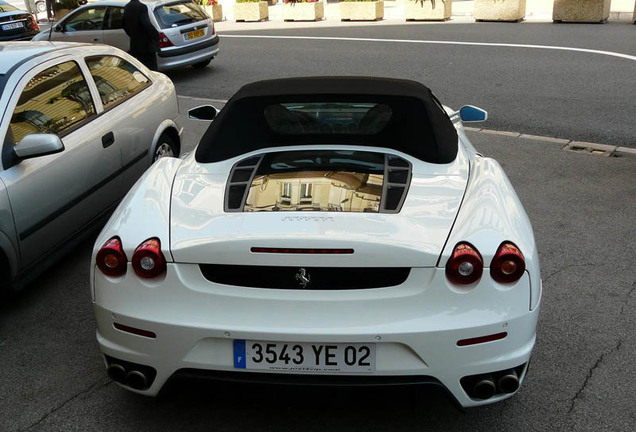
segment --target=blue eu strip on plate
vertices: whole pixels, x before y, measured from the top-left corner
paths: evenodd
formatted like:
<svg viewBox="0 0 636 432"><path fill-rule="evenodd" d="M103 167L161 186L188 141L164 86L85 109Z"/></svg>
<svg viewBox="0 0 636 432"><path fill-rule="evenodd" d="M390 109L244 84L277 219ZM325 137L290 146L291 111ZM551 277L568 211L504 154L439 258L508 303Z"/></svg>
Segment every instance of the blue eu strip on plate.
<svg viewBox="0 0 636 432"><path fill-rule="evenodd" d="M233 344L234 346L234 367L237 368L246 369L246 347L245 340L234 340Z"/></svg>

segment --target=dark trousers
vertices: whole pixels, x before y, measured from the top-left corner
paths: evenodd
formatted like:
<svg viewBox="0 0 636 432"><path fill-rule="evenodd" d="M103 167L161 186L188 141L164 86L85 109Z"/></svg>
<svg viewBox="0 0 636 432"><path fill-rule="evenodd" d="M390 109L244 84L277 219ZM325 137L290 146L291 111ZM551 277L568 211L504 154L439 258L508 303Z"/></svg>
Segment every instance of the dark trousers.
<svg viewBox="0 0 636 432"><path fill-rule="evenodd" d="M133 53L129 53L132 55L150 69L154 71L158 70L157 61L157 55L155 52Z"/></svg>

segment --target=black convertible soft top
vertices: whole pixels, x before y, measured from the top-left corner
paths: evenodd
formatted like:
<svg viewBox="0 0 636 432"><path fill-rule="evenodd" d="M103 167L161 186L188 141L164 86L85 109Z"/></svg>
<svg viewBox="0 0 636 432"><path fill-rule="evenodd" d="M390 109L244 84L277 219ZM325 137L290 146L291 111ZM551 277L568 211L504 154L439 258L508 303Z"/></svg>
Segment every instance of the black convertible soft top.
<svg viewBox="0 0 636 432"><path fill-rule="evenodd" d="M397 79L366 77L303 77L260 81L244 86L231 98L212 123L202 138L196 152L196 160L201 163L218 162L256 150L269 147L292 145L324 144L373 146L395 149L427 162L443 164L451 162L456 158L458 145L457 131L439 102L427 87L415 81ZM319 127L302 129L272 127L272 118L279 114L272 107L289 113L288 109L317 103L337 107L344 103L354 106L371 106L380 105L388 114L379 114L383 123L369 128L351 127L346 133L332 130L325 133Z"/></svg>

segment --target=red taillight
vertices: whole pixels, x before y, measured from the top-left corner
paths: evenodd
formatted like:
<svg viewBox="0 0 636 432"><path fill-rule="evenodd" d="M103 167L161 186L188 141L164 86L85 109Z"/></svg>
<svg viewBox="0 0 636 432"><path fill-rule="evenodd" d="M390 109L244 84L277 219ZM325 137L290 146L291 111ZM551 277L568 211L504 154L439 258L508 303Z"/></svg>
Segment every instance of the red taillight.
<svg viewBox="0 0 636 432"><path fill-rule="evenodd" d="M108 276L121 276L126 273L127 263L127 259L123 251L120 239L118 237L114 237L105 242L105 243L98 252L96 258L96 263L101 272Z"/></svg>
<svg viewBox="0 0 636 432"><path fill-rule="evenodd" d="M162 32L159 35L159 48L165 48L174 46L173 44L167 36Z"/></svg>
<svg viewBox="0 0 636 432"><path fill-rule="evenodd" d="M513 243L507 242L503 242L499 247L494 257L490 266L490 273L492 278L496 281L502 283L510 283L515 282L521 278L525 270L525 260L521 252Z"/></svg>
<svg viewBox="0 0 636 432"><path fill-rule="evenodd" d="M452 255L446 265L446 277L450 282L463 285L473 283L479 280L483 272L483 260L478 250L468 243L458 243L455 247Z"/></svg>
<svg viewBox="0 0 636 432"><path fill-rule="evenodd" d="M213 22L211 25L211 34L214 35L215 35L216 31L215 33L215 27Z"/></svg>
<svg viewBox="0 0 636 432"><path fill-rule="evenodd" d="M151 238L139 245L135 251L132 258L132 266L135 272L139 277L146 278L153 278L163 274L166 270L166 262L161 250L161 245L158 238Z"/></svg>

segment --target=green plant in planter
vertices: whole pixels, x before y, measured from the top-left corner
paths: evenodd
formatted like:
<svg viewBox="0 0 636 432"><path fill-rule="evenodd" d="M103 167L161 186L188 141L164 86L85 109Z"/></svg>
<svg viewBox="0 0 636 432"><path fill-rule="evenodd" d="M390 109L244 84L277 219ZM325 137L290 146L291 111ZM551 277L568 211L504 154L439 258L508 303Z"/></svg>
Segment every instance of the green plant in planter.
<svg viewBox="0 0 636 432"><path fill-rule="evenodd" d="M295 3L312 3L317 2L322 0L285 0L282 2L286 4Z"/></svg>
<svg viewBox="0 0 636 432"><path fill-rule="evenodd" d="M198 5L205 6L214 6L218 4L218 1L216 0L195 0L195 1Z"/></svg>
<svg viewBox="0 0 636 432"><path fill-rule="evenodd" d="M404 5L405 20L410 21L415 21L419 20L428 21L444 21L450 19L452 12L452 0L408 0Z"/></svg>
<svg viewBox="0 0 636 432"><path fill-rule="evenodd" d="M445 3L446 1L450 2L452 0L445 0L447 1L441 0L406 0L409 1L419 3L423 4L422 5L422 7L425 2L429 2L432 3L432 7L434 8L436 7L436 3Z"/></svg>
<svg viewBox="0 0 636 432"><path fill-rule="evenodd" d="M261 1L266 1L264 0L236 0L236 3L259 3Z"/></svg>

